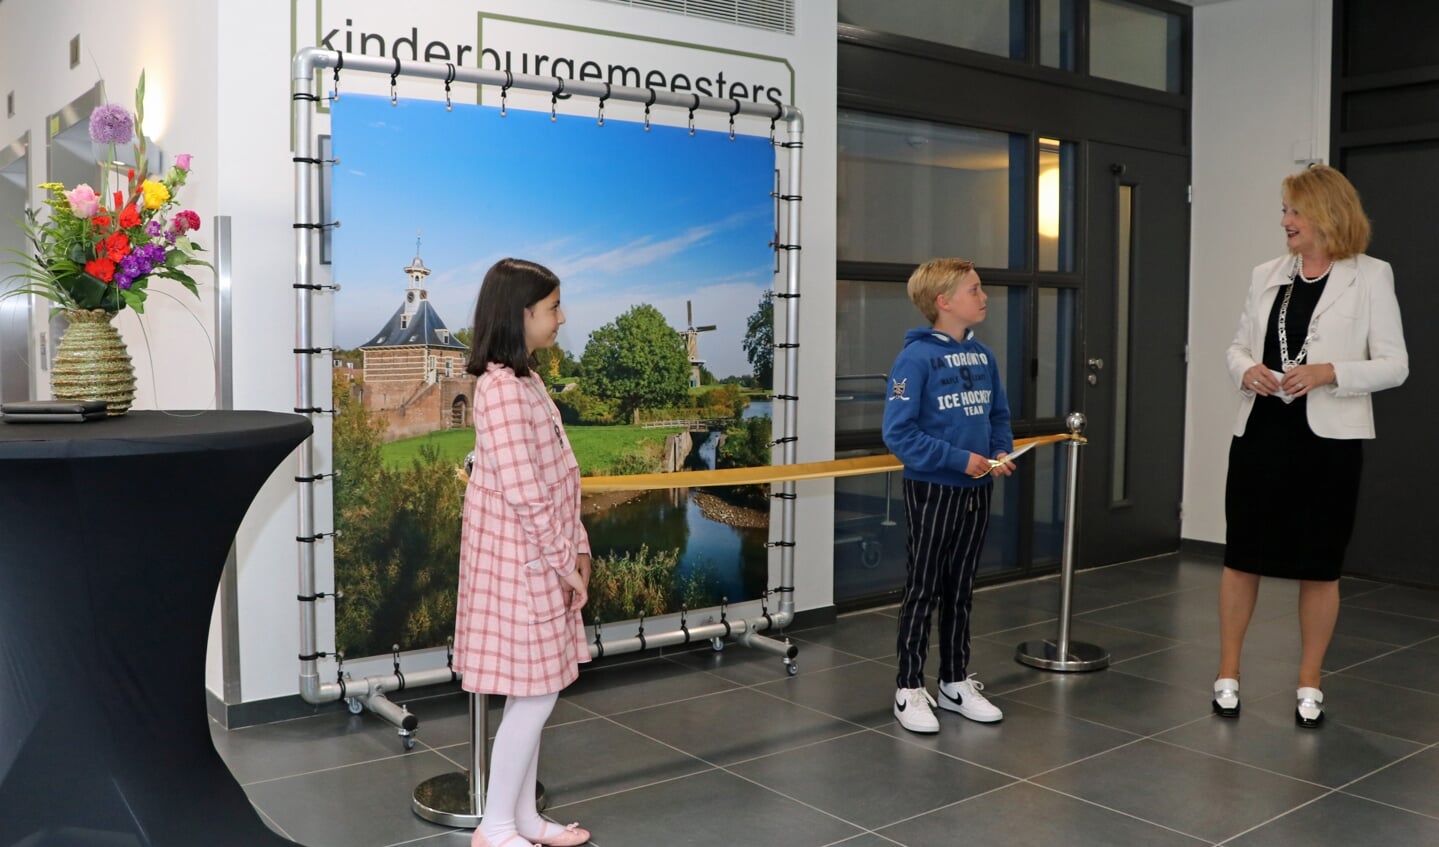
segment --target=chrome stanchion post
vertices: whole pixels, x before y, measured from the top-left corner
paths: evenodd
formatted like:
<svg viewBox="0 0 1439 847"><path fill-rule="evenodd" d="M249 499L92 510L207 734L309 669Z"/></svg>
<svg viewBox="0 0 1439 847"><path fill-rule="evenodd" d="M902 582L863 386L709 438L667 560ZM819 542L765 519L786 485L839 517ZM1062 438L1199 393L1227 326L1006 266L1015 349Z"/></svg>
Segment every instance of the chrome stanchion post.
<svg viewBox="0 0 1439 847"><path fill-rule="evenodd" d="M423 781L415 789L412 801L412 809L415 814L436 824L464 828L477 828L482 820L487 769L486 752L488 733L488 696L481 694L471 694L469 700L471 762L469 770L443 774Z"/></svg>
<svg viewBox="0 0 1439 847"><path fill-rule="evenodd" d="M1024 664L1041 669L1066 672L1099 670L1110 664L1110 654L1099 646L1070 640L1071 595L1075 562L1075 532L1076 528L1080 448L1085 442L1081 435L1085 422L1084 414L1074 411L1065 419L1070 432L1064 533L1061 567L1061 599L1059 615L1059 631L1057 640L1027 641L1017 646L1016 660Z"/></svg>
<svg viewBox="0 0 1439 847"><path fill-rule="evenodd" d="M483 817L483 803L486 790L488 727L488 695L471 693L469 702L471 762L469 770L444 774L423 781L415 788L412 800L412 811L418 816L438 824L462 828L478 828ZM543 811L548 803L542 783L536 783L537 808Z"/></svg>

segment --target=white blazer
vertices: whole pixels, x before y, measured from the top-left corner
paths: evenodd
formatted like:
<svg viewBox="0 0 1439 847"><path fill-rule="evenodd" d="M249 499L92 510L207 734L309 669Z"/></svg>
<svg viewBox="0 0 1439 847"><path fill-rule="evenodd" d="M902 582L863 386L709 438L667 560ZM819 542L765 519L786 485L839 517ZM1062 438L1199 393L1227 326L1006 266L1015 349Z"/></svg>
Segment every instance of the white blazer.
<svg viewBox="0 0 1439 847"><path fill-rule="evenodd" d="M1375 437L1371 393L1403 384L1408 374L1408 359L1390 264L1362 254L1335 262L1308 328L1309 346L1305 364L1332 364L1337 381L1307 394L1307 419L1312 431L1320 437L1342 439ZM1233 434L1243 435L1256 395L1244 382L1244 372L1262 360L1269 315L1281 287L1290 282L1294 259L1288 254L1255 267L1236 335L1227 352L1228 368L1242 397ZM1294 352L1303 339L1290 337L1290 349Z"/></svg>

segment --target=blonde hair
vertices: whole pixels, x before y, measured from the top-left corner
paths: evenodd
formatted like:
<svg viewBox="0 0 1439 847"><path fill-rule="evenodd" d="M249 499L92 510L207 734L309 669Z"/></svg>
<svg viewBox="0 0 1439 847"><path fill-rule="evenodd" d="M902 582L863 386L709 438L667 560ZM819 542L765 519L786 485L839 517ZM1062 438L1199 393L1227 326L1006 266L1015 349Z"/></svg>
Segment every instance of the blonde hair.
<svg viewBox="0 0 1439 847"><path fill-rule="evenodd" d="M921 264L911 275L907 284L907 294L929 322L934 323L938 317L937 296L952 294L966 276L974 270L974 262L958 258L936 258Z"/></svg>
<svg viewBox="0 0 1439 847"><path fill-rule="evenodd" d="M1344 259L1366 251L1371 233L1371 226L1354 186L1337 169L1324 165L1314 165L1303 171L1287 176L1283 182L1283 198L1286 205L1304 216L1314 225L1322 245L1331 259Z"/></svg>

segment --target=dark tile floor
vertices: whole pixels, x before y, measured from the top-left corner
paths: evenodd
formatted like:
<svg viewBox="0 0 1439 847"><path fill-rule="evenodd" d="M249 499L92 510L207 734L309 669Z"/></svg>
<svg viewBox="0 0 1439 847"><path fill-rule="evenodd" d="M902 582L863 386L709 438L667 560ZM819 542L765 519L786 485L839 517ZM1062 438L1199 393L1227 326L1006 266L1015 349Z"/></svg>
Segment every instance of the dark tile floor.
<svg viewBox="0 0 1439 847"><path fill-rule="evenodd" d="M1210 689L1217 659L1215 607L1219 565L1200 558L1171 556L1077 574L1071 637L1109 649L1113 667L1084 675L1034 670L1013 661L1018 642L1056 635L1056 579L985 589L976 595L972 668L1007 715L1000 725L981 725L941 712L941 734L917 737L892 719L894 608L843 616L832 625L792 630L800 672L788 677L778 659L737 646L648 657L619 657L589 667L562 697L543 741L541 772L556 820L584 822L600 847L894 845L1264 845L1439 845L1439 593L1352 579L1342 582L1344 603L1324 682L1329 717L1320 732L1297 729L1292 720L1298 637L1294 584L1265 581L1245 654L1243 717L1235 722L1210 715ZM469 834L430 824L409 811L413 787L433 775L461 769L468 760L465 695L416 692L408 707L422 720L416 746L406 753L392 728L373 716L338 713L214 734L215 744L269 824L302 844L318 847L462 846Z"/></svg>

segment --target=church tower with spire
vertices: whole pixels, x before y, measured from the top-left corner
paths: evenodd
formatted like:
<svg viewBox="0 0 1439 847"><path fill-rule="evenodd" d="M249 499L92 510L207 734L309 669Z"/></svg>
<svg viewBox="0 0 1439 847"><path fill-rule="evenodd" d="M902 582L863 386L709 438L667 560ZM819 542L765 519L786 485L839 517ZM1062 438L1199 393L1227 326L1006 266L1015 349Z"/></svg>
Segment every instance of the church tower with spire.
<svg viewBox="0 0 1439 847"><path fill-rule="evenodd" d="M425 281L431 271L420 258L420 240L417 235L416 254L409 265L401 270L408 277L403 301L380 330L359 348L363 356L364 404L367 410L388 420L387 441L411 437L440 429L472 426L470 407L474 378L464 371L469 347L455 338L429 301Z"/></svg>

